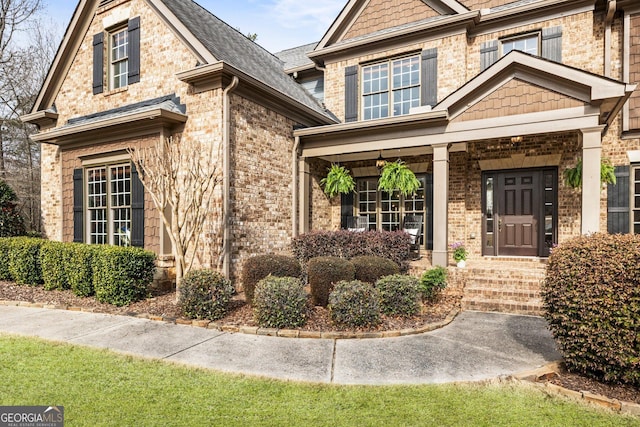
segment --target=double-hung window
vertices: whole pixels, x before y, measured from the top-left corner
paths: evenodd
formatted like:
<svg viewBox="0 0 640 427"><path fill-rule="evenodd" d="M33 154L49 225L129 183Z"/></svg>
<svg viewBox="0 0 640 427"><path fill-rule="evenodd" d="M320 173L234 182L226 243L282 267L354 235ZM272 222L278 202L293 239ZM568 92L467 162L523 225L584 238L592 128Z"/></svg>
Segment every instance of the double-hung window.
<svg viewBox="0 0 640 427"><path fill-rule="evenodd" d="M121 246L131 246L131 238L132 213L131 204L132 195L131 184L131 165L126 164L92 167L86 170L87 196L87 226L88 232L87 241L92 244L111 244Z"/></svg>
<svg viewBox="0 0 640 427"><path fill-rule="evenodd" d="M415 56L394 59L362 67L362 110L364 120L368 120L409 114L410 108L420 106L420 56Z"/></svg>
<svg viewBox="0 0 640 427"><path fill-rule="evenodd" d="M110 89L116 89L127 86L128 76L128 68L129 63L128 58L128 32L127 28L123 28L110 33L110 48L109 52L110 72Z"/></svg>

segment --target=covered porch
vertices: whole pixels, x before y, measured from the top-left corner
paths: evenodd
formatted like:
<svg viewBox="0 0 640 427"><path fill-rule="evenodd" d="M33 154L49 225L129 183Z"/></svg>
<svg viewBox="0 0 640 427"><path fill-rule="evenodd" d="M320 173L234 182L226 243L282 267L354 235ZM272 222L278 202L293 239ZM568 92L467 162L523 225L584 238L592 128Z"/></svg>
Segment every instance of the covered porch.
<svg viewBox="0 0 640 427"><path fill-rule="evenodd" d="M601 222L601 197L600 168L603 136L635 87L514 50L435 106L414 108L409 115L366 121L360 121L295 131L299 143L295 169L297 233L323 228L334 229L344 224L341 219L348 215L366 215L370 229L392 229L401 227L403 215L422 211L425 220L421 247L433 265L447 266L450 262L449 243L462 241L470 251L470 259L505 257L545 258L552 246L577 234L599 231ZM394 161L399 158L406 162L424 185L415 197L404 198L377 191L378 160ZM357 183L356 192L339 200L326 200L317 183L331 163L339 163L351 171ZM578 158L583 158L582 191L575 191L562 185L562 170L576 165Z"/></svg>

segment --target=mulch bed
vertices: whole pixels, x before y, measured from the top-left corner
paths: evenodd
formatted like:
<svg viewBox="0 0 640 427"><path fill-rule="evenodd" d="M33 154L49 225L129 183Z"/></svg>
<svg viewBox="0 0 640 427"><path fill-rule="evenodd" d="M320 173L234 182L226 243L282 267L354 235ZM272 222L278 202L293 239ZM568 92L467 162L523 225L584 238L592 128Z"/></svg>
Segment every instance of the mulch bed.
<svg viewBox="0 0 640 427"><path fill-rule="evenodd" d="M70 291L46 291L42 287L17 285L11 282L0 282L0 300L28 302L69 308L73 307L95 312L122 315L146 314L168 318L177 319L181 317L174 292L156 294L147 299L122 307L117 307L109 304L97 302L94 298L85 298L76 296ZM430 323L441 321L453 310L460 307L460 296L452 295L442 295L436 302L426 305L421 314L408 318L399 318L384 316L380 325L373 329L357 330L357 332L378 332L418 328ZM640 388L624 385L607 384L563 370L549 380L555 384L576 391L586 391L611 398L640 404ZM239 294L233 299L230 312L220 323L232 326L257 326L253 318L251 307L245 304L243 295ZM328 311L321 307L312 307L306 326L297 329L308 331L346 331L336 327L330 322Z"/></svg>

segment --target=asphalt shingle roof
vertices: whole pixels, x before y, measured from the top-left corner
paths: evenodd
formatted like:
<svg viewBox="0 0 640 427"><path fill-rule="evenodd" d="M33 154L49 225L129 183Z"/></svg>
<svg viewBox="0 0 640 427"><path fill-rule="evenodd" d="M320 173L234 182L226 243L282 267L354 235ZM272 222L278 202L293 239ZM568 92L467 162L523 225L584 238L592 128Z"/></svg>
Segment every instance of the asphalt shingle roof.
<svg viewBox="0 0 640 427"><path fill-rule="evenodd" d="M284 70L290 70L304 67L313 68L315 63L306 55L310 52L314 50L318 43L318 42L308 44L288 49L273 54L280 59L284 64Z"/></svg>
<svg viewBox="0 0 640 427"><path fill-rule="evenodd" d="M208 50L215 58L232 66L270 87L323 115L328 118L333 117L321 105L298 84L284 72L283 62L266 50L192 0L161 0L171 11Z"/></svg>
<svg viewBox="0 0 640 427"><path fill-rule="evenodd" d="M121 107L67 120L67 126L70 126L89 123L106 119L115 118L160 108L172 112L186 114L186 106L180 103L180 98L172 94L131 104Z"/></svg>

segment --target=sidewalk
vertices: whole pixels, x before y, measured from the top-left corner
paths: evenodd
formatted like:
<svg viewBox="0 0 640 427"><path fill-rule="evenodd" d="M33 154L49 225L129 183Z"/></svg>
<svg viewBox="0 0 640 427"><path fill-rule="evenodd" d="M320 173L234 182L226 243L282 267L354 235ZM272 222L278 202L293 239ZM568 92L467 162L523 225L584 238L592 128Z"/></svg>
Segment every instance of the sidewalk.
<svg viewBox="0 0 640 427"><path fill-rule="evenodd" d="M342 384L416 384L482 380L529 370L560 359L543 318L478 312L462 312L449 326L424 334L394 338L333 340L272 337L229 333L124 316L0 305L0 333L17 334L107 349L144 357L155 358L223 371L287 380Z"/></svg>

